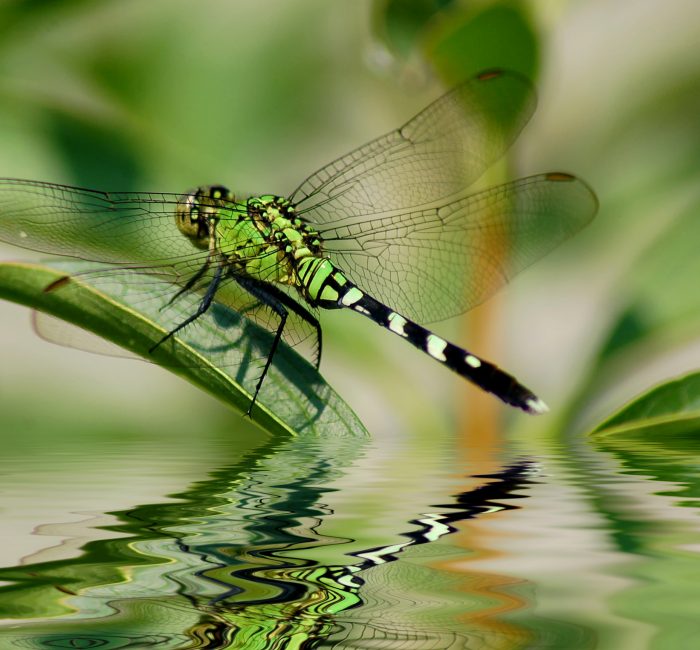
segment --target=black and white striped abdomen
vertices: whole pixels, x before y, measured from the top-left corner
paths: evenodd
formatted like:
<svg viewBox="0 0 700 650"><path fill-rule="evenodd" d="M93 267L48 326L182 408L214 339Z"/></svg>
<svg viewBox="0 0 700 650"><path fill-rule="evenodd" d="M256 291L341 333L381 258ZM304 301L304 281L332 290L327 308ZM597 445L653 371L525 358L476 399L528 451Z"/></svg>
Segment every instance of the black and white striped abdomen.
<svg viewBox="0 0 700 650"><path fill-rule="evenodd" d="M493 394L506 403L532 414L541 414L548 411L546 404L514 378L493 364L446 340L389 308L348 282L339 300L339 306L344 306L364 315L407 341L433 358L486 391Z"/></svg>

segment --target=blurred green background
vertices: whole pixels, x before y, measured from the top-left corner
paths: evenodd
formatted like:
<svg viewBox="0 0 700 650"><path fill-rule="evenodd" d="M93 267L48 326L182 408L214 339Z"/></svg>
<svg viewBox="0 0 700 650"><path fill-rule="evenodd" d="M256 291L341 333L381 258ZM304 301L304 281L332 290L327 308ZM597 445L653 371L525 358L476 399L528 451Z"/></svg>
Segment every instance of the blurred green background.
<svg viewBox="0 0 700 650"><path fill-rule="evenodd" d="M699 376L666 385L612 418L592 445L583 435L649 387L700 368L700 54L700 4L695 0L531 0L367 0L335 2L324 0L101 0L0 0L0 176L38 179L112 190L183 191L202 183L223 183L239 193L287 193L316 168L408 119L453 83L485 67L515 68L534 80L540 107L503 166L514 176L556 170L575 173L596 189L602 207L591 226L464 318L436 325L436 330L507 369L547 400L553 413L544 419L515 414L384 331L352 313L325 313L323 375L360 417L373 437L344 445L329 439L272 441L249 421L201 391L154 365L52 346L33 334L28 309L0 300L0 482L3 542L0 565L29 567L73 557L82 576L86 542L110 538L134 507L180 500L216 468L241 466L242 488L231 487L232 504L254 483L264 505L281 483L319 483L312 529L323 519L323 534L359 550L402 541L408 523L476 479L525 454L542 463L545 475L527 487L528 504L465 528L455 551L434 551L452 586L406 574L397 603L415 588L454 598L455 610L463 614L466 593L476 590L486 603L472 611L490 635L490 617L505 612L561 647L641 648L653 633L656 648L695 647L697 587L697 423L700 419ZM348 547L334 543L315 552L346 563ZM32 252L0 246L0 259L34 259ZM382 603L392 582L364 585ZM627 424L651 415L659 417L645 427ZM191 505L206 520L208 501ZM680 414L686 419L675 428L662 425ZM45 583L54 600L66 594Z"/></svg>
<svg viewBox="0 0 700 650"><path fill-rule="evenodd" d="M700 5L693 1L671 0L662 7L649 0L564 2L328 2L324 0L279 0L255 1L120 0L96 2L3 1L0 13L0 174L117 190L181 191L203 183L223 183L242 193L286 193L322 164L406 120L453 82L485 67L508 66L528 74L539 88L539 109L512 153L511 170L518 175L554 170L574 172L594 186L602 205L595 224L464 320L440 324L436 329L502 365L544 397L556 415L544 426L559 431L583 431L635 394L664 379L700 367L700 298L696 289L700 260L695 248L700 235ZM219 403L157 367L50 346L33 335L25 308L0 303L0 413L8 444L73 435L137 438L145 430L171 441L197 431L202 442L234 427L255 429ZM465 432L479 420L479 408L494 409L517 428L538 426L505 410L400 341L349 313L323 314L326 337L322 373L357 412L373 435L447 435L459 423ZM31 254L4 246L3 259L29 258Z"/></svg>

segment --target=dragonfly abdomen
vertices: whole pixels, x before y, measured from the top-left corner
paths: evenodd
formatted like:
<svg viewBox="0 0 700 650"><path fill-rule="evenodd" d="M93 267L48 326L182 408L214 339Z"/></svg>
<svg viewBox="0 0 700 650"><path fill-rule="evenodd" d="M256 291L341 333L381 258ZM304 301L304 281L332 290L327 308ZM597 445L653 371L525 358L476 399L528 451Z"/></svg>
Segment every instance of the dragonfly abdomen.
<svg viewBox="0 0 700 650"><path fill-rule="evenodd" d="M335 309L344 307L340 299L347 293L348 287L354 286L349 281L343 272L338 269L329 258L317 256L306 256L298 262L297 273L300 290L305 299L313 305L328 309Z"/></svg>
<svg viewBox="0 0 700 650"><path fill-rule="evenodd" d="M411 320L403 316L362 291L351 283L347 282L339 299L339 306L349 308L369 318L384 328L405 339L411 344L484 390L493 394L506 403L532 414L541 414L548 410L546 404L514 378L493 364L450 342Z"/></svg>

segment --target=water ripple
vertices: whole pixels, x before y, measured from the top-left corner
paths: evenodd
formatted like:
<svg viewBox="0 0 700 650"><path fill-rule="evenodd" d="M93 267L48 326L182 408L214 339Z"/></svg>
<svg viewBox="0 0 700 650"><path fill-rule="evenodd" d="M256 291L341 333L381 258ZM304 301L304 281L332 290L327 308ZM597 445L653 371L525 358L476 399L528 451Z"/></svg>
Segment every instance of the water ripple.
<svg viewBox="0 0 700 650"><path fill-rule="evenodd" d="M459 522L516 508L517 491L530 483L531 463L518 462L490 475L469 477L470 488L419 510L398 529L396 519L388 518L381 530L386 543L372 543L377 536L376 524L351 536L324 533L325 524L336 516L330 502L350 469L371 451L357 440L298 439L260 445L172 498L170 503L147 504L109 514L118 522L104 527L118 536L87 542L78 558L32 562L0 570L0 603L8 623L0 629L0 639L14 647L45 648L424 648L493 647L494 631L458 623L464 608L464 594L440 592L456 580L454 574L430 566L461 555L451 546L427 550L460 529ZM514 639L528 634L505 625L502 636ZM483 598L476 593L466 597L475 609L483 606ZM347 528L341 519L335 524Z"/></svg>

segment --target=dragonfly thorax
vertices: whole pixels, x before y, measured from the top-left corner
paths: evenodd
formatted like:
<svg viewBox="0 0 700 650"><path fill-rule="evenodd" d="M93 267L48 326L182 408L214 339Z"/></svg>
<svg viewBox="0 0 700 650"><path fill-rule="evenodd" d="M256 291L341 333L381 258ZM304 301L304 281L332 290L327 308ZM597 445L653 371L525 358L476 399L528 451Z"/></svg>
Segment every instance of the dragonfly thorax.
<svg viewBox="0 0 700 650"><path fill-rule="evenodd" d="M271 195L263 195L249 198L246 203L246 219L233 229L240 231L234 239L237 243L236 248L224 251L231 261L235 261L237 257L244 266L245 272L262 280L290 285L302 290L299 274L299 269L305 259L321 257L322 253L321 240L317 231L295 213L295 208L287 198Z"/></svg>
<svg viewBox="0 0 700 650"><path fill-rule="evenodd" d="M296 214L294 206L287 198L271 195L254 196L243 202L237 202L232 192L221 185L201 186L182 196L177 203L176 220L178 228L196 247L208 250L210 259L217 258L233 272L267 282L287 284L298 288L303 293L304 288L299 276L305 259L322 257L321 240L317 231Z"/></svg>

